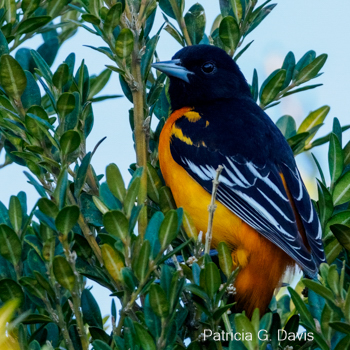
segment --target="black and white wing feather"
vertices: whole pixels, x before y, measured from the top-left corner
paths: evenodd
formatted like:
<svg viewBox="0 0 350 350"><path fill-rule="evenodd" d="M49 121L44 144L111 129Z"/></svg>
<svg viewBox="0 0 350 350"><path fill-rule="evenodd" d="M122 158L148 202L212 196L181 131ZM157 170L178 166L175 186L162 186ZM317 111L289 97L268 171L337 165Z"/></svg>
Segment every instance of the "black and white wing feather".
<svg viewBox="0 0 350 350"><path fill-rule="evenodd" d="M171 151L174 159L205 189L211 194L212 188L212 181L216 174L216 170L219 165L223 165L223 170L219 179L220 183L217 194L217 200L223 204L244 221L291 256L308 274L312 276L316 274L320 263L325 261L322 245L321 235L321 228L319 220L296 166L292 169L285 164L277 165L271 162L267 162L263 165L258 165L239 156L227 156L217 151L211 151L206 146L195 147L187 145L180 141L174 140L171 144ZM282 181L281 172L285 178L287 184L303 223L308 241L312 249L313 255L309 253L303 242L297 227L295 216Z"/></svg>

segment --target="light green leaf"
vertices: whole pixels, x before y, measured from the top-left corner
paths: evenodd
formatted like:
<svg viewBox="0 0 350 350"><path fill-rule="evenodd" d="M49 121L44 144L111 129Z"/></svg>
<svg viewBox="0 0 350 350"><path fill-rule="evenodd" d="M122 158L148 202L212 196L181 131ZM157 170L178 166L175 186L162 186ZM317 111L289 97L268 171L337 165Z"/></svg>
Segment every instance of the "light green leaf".
<svg viewBox="0 0 350 350"><path fill-rule="evenodd" d="M76 279L73 271L70 265L66 259L62 256L56 256L53 261L53 272L56 279L61 286L72 292L74 288Z"/></svg>

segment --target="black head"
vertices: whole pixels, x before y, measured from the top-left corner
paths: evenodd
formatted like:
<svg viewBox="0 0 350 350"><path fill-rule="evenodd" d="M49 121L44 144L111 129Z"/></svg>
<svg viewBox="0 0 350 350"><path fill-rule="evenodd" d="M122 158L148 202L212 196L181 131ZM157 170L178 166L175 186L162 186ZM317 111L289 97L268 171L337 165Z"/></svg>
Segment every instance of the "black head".
<svg viewBox="0 0 350 350"><path fill-rule="evenodd" d="M182 49L176 53L171 61L155 63L153 67L167 74L170 78L170 84L169 91L172 110L178 109L185 106L192 107L200 104L212 102L218 100L236 98L244 96L251 96L249 87L244 77L239 68L232 58L223 50L214 46L206 45L194 45Z"/></svg>

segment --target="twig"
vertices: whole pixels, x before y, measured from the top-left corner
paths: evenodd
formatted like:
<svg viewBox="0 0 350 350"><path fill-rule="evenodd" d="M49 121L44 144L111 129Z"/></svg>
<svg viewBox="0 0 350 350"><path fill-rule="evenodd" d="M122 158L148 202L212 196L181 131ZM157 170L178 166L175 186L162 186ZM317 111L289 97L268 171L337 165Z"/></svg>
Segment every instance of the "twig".
<svg viewBox="0 0 350 350"><path fill-rule="evenodd" d="M223 168L220 164L216 171L216 175L213 181L213 184L211 202L209 206L208 205L209 216L208 225L208 229L206 234L205 253L205 254L209 254L212 238L212 231L214 215L216 208L217 207L215 203L217 191L220 181L219 183L219 178Z"/></svg>

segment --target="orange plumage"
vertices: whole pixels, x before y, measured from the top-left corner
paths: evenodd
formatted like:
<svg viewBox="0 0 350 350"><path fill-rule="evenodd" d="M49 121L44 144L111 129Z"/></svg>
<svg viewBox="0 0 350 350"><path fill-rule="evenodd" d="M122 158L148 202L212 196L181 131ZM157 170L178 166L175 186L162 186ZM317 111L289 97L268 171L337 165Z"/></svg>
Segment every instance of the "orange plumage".
<svg viewBox="0 0 350 350"><path fill-rule="evenodd" d="M214 215L212 247L216 248L219 242L224 241L231 248L233 261L236 266L240 265L242 269L235 283L237 304L240 310L245 310L250 316L256 307L263 312L269 304L274 291L279 285L288 266L294 266L295 262L283 251L243 221L231 211L216 200L217 208ZM211 200L211 195L187 173L185 169L175 162L170 151L170 144L175 121L191 110L191 108L183 108L171 114L163 128L159 143L159 160L162 173L166 183L171 189L177 206L182 207L190 214L198 231L206 232L208 223L208 206Z"/></svg>

